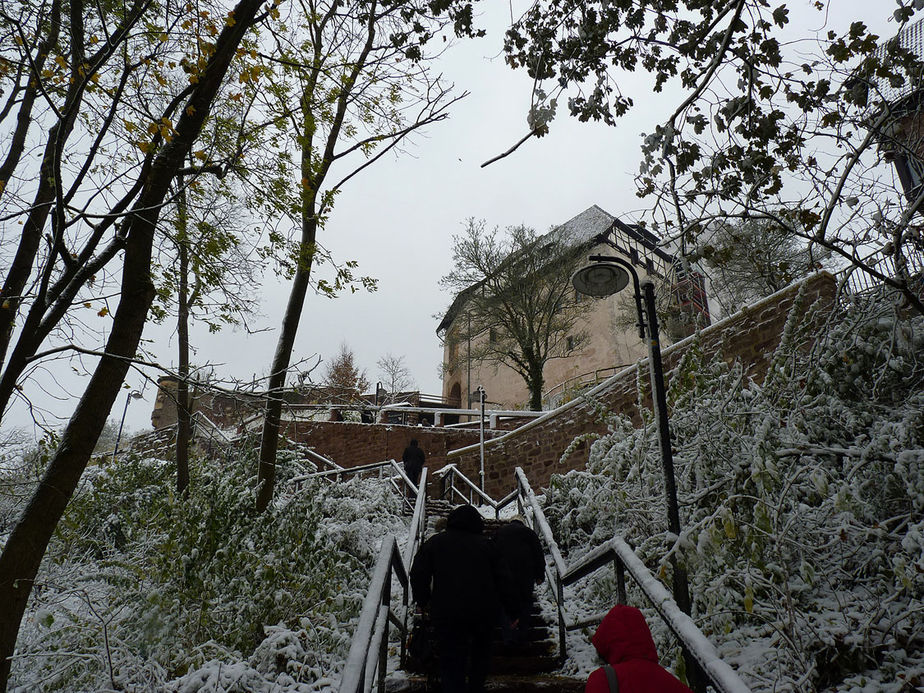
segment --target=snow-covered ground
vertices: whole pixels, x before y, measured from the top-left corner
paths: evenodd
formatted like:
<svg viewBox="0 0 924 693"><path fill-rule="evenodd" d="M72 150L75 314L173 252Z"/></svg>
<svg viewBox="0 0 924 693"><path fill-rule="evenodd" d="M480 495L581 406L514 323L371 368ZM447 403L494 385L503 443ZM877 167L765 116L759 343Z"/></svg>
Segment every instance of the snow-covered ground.
<svg viewBox="0 0 924 693"><path fill-rule="evenodd" d="M553 478L541 502L566 559L574 559L618 533L631 543L647 566L669 584L668 550L688 565L697 624L754 691L905 693L924 689L924 322L873 308L832 319L829 335L808 350L798 322L790 324L766 381L759 386L744 380L739 370L689 351L670 393L683 533L678 539L665 535L660 461L650 416L641 430L614 414L610 432L593 445L587 470ZM199 461L188 500L175 498L171 465L158 461L130 459L89 473L54 537L24 622L13 667L13 691L273 691L282 693L336 691L378 549L387 534L405 541L407 519L394 492L377 480L309 484L299 494L282 493L269 514L254 514L250 458L224 464ZM603 569L565 590L570 619L605 611L616 601L613 571ZM597 666L590 628L568 633L569 658L560 673L582 678ZM664 665L679 672L679 647L631 583L628 600L646 612ZM19 469L20 485L0 485L0 517L7 525L32 476ZM547 590L539 590L540 605L554 619L555 607ZM296 471L282 463L280 486ZM394 667L399 643L393 640L389 659Z"/></svg>

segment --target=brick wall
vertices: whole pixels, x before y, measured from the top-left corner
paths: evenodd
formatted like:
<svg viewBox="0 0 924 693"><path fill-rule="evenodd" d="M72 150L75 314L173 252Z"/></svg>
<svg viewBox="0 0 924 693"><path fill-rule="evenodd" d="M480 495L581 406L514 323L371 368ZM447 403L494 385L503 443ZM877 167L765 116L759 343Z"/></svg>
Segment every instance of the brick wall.
<svg viewBox="0 0 924 693"><path fill-rule="evenodd" d="M598 413L601 402L608 410L621 412L638 421L638 367L643 368L642 382L649 387L647 359L622 371L585 394L542 417L485 444L486 492L494 498L500 498L514 488L513 469L522 466L534 488L544 488L552 474L585 467L588 455L588 443L584 441L567 450L581 434L606 434L606 427ZM698 338L705 354L719 353L728 363L738 361L745 365L745 372L756 381L762 381L771 357L778 343L794 300L802 287L805 302L800 309L804 315L808 306L831 307L835 303L836 283L830 274L821 272L796 285L787 288L701 331ZM476 446L449 451L446 461L456 463L470 479L478 479L479 451ZM695 338L689 338L665 350L662 355L666 380L669 387L671 373Z"/></svg>
<svg viewBox="0 0 924 693"><path fill-rule="evenodd" d="M477 444L479 440L479 432L436 427L422 427L393 424L367 424L347 422L297 422L286 429L285 434L294 440L308 445L318 453L345 467L351 467L393 459L399 460L412 437L417 439L420 447L426 454L428 468L432 472L445 465L448 451ZM490 437L494 432L486 431L486 436Z"/></svg>
<svg viewBox="0 0 924 693"><path fill-rule="evenodd" d="M367 424L347 422L298 422L282 432L295 441L307 445L320 454L345 467L351 467L393 459L400 460L403 452L412 438L418 439L419 447L425 452L429 469L432 473L446 464L447 453L451 450L478 444L479 431L388 424ZM133 437L123 448L141 454L153 455L170 460L175 458L175 425ZM195 441L203 452L211 451L214 441L206 440ZM486 439L503 433L485 430ZM259 447L259 437L252 437L249 444Z"/></svg>

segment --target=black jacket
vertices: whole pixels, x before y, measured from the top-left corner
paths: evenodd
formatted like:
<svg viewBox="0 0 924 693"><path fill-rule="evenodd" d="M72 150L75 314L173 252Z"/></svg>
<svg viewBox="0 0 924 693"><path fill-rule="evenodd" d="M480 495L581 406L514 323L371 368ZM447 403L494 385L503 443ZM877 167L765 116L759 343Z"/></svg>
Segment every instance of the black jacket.
<svg viewBox="0 0 924 693"><path fill-rule="evenodd" d="M545 572L545 558L539 538L533 530L518 520L514 520L498 528L493 537L505 573L511 581L512 591L518 602L519 617L532 600L533 584L542 582Z"/></svg>
<svg viewBox="0 0 924 693"><path fill-rule="evenodd" d="M402 460L404 464L405 471L409 478L416 483L420 476L423 467L425 463L425 454L423 450L416 446L408 446L405 450L402 456Z"/></svg>
<svg viewBox="0 0 924 693"><path fill-rule="evenodd" d="M494 543L481 534L483 523L476 510L470 506L463 506L452 511L448 519L446 529L423 543L413 561L410 578L415 602L423 608L429 608L431 618L434 622L492 624L499 618L502 601L501 587L510 583L503 575ZM510 604L509 599L504 598L504 604Z"/></svg>

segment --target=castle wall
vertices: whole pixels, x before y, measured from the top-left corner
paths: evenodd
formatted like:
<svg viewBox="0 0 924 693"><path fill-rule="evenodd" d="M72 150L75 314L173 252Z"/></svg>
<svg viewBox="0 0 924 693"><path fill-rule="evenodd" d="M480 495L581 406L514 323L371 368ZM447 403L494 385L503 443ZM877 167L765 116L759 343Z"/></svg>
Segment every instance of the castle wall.
<svg viewBox="0 0 924 693"><path fill-rule="evenodd" d="M534 488L545 488L552 474L585 467L588 455L588 442L581 442L564 454L580 434L604 434L608 431L598 412L601 404L607 409L624 413L638 421L637 387L638 369L642 368L642 382L649 383L647 359L627 368L600 385L544 416L487 443L485 452L486 492L494 498L500 498L514 488L514 467L521 466ZM774 351L779 342L790 310L802 284L795 284L701 331L698 338L705 354L719 353L729 363L737 361L745 365L747 374L757 382L762 380ZM806 305L834 306L837 283L830 274L821 272L803 281ZM448 452L446 461L455 463L471 479L477 479L480 460L478 445ZM668 387L674 369L695 338L689 338L664 350L662 356Z"/></svg>
<svg viewBox="0 0 924 693"><path fill-rule="evenodd" d="M449 451L477 444L479 440L479 431L434 427L407 426L395 424L367 424L347 422L297 422L286 427L284 434L297 442L306 444L320 454L345 467L353 467L393 459L400 461L403 452L412 438L418 439L418 445L426 454L427 465L431 473L445 465ZM491 431L485 431L487 437L495 434Z"/></svg>
<svg viewBox="0 0 924 693"><path fill-rule="evenodd" d="M284 424L283 434L291 440L309 446L316 452L347 468L394 459L400 461L403 452L412 438L418 439L419 447L425 451L428 467L432 473L445 465L449 451L479 443L479 431L391 424L369 424L346 422L317 421ZM175 425L133 437L124 449L137 454L148 454L171 460L175 459ZM213 438L203 437L194 442L199 449L213 454L217 448L225 448L228 444ZM255 434L248 437L240 437L233 445L255 447L259 445L259 436ZM503 432L485 430L487 440Z"/></svg>

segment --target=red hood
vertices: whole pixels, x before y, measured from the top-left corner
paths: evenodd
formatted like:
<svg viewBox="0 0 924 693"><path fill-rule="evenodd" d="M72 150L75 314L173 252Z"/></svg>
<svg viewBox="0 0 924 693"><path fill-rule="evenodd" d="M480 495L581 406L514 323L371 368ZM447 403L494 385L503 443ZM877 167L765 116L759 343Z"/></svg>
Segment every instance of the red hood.
<svg viewBox="0 0 924 693"><path fill-rule="evenodd" d="M617 605L611 609L601 623L592 639L592 643L600 655L611 665L631 660L644 660L659 663L655 645L648 626L643 615L638 608L622 605Z"/></svg>

